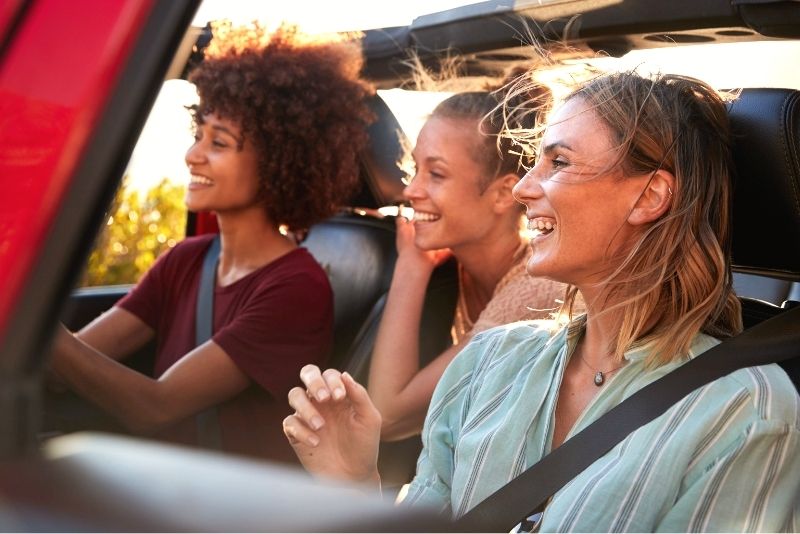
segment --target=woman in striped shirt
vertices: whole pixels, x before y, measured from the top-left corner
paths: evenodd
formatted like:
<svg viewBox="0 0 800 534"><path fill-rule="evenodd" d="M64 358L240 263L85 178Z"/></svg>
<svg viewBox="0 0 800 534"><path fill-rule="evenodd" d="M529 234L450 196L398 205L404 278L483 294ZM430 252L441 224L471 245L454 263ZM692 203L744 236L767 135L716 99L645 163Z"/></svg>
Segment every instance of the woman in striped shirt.
<svg viewBox="0 0 800 534"><path fill-rule="evenodd" d="M536 164L515 187L515 197L525 205L530 228L539 234L532 239L528 273L568 283L582 293L587 311L560 330L542 322L517 323L481 332L450 364L435 391L423 430L424 449L405 503L435 507L459 517L631 394L742 329L739 304L730 284L730 133L723 101L714 90L696 79L665 75L648 79L631 72L598 77L572 93L550 119ZM800 398L786 374L776 364L740 370L694 391L654 421L639 428L554 495L543 513L541 531L799 531L800 523ZM317 475L363 482L379 482L375 466L380 418L362 387L345 374L330 370L289 395L296 413L285 421L284 429L305 467ZM321 387L343 393L321 404L309 398ZM561 310L569 316L569 297Z"/></svg>

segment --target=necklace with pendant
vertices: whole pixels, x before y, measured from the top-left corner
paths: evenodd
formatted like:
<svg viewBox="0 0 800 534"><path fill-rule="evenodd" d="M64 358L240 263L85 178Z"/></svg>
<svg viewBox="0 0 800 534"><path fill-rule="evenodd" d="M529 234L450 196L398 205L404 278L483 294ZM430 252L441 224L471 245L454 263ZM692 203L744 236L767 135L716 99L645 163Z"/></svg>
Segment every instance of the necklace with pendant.
<svg viewBox="0 0 800 534"><path fill-rule="evenodd" d="M595 371L594 379L594 383L597 387L601 387L605 382L606 376L622 368L626 364L623 364L613 369L604 372L591 366L585 359L581 353L580 357L584 364L588 367L593 371Z"/></svg>

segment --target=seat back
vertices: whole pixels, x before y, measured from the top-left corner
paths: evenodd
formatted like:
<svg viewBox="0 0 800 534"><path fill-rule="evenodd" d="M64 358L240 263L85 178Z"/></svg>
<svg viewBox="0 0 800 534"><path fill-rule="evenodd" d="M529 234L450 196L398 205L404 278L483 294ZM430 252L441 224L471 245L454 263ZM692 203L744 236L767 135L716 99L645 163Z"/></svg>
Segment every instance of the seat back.
<svg viewBox="0 0 800 534"><path fill-rule="evenodd" d="M366 383L372 350L391 281L396 259L394 218L379 219L357 208L376 208L401 201L405 175L398 164L408 143L394 115L382 99L376 96L369 104L377 119L370 127L368 145L361 155L362 189L353 200L348 213L337 215L312 227L303 244L324 268L332 285L334 296L334 346L330 366L348 371L362 383ZM441 352L450 342L449 333L455 306L457 273L453 267L444 266L436 270L429 286L420 332L421 356L423 363Z"/></svg>
<svg viewBox="0 0 800 534"><path fill-rule="evenodd" d="M800 280L800 91L784 89L744 89L739 97L728 106L734 137L733 152L735 165L733 223L733 266L736 271L771 276L790 281Z"/></svg>
<svg viewBox="0 0 800 534"><path fill-rule="evenodd" d="M744 89L728 108L733 133L734 179L732 264L734 271L773 277L788 282L800 282L800 91L785 89ZM759 300L742 298L743 316L746 328L770 316L781 312L782 308ZM781 364L800 391L800 347L798 356ZM784 304L784 308L800 304L788 299Z"/></svg>
<svg viewBox="0 0 800 534"><path fill-rule="evenodd" d="M348 371L355 347L354 341L376 305L388 291L396 258L394 221L377 219L371 217L348 214L333 217L312 227L303 243L327 273L334 294L334 345L330 365Z"/></svg>

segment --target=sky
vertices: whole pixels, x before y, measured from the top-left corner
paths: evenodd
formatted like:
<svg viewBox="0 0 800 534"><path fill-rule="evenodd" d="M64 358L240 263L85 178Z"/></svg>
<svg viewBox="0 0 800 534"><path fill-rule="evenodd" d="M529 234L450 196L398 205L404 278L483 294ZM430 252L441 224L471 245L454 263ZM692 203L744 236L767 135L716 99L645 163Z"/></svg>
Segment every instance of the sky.
<svg viewBox="0 0 800 534"><path fill-rule="evenodd" d="M392 3L390 7L384 2L373 0L205 0L201 5L192 25L203 26L210 19L228 18L235 24L247 23L256 18L270 26L286 21L300 25L304 31L312 33L336 31L347 31L410 24L415 17L421 14L436 12L471 3L470 0L404 0ZM165 176L179 183L189 178L184 161L184 154L191 142L189 115L184 107L197 101L193 86L182 80L169 80L164 86L156 101L126 170L130 180L130 186L141 191L154 186ZM424 116L407 116L404 126L414 139Z"/></svg>

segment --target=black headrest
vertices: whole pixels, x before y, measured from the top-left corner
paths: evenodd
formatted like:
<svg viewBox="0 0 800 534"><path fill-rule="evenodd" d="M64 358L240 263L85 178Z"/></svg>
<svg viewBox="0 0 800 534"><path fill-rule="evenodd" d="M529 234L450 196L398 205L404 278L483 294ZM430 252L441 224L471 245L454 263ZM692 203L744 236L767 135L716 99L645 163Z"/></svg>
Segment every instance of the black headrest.
<svg viewBox="0 0 800 534"><path fill-rule="evenodd" d="M403 199L402 193L404 188L403 179L405 175L398 164L403 156L404 146L407 142L403 131L391 110L379 95L370 100L370 107L378 119L369 128L369 142L361 157L362 167L364 171L363 176L374 200L374 204L365 201L361 207L374 208L394 203Z"/></svg>
<svg viewBox="0 0 800 534"><path fill-rule="evenodd" d="M765 275L791 280L800 280L800 91L785 89L744 89L739 97L729 104L729 114L734 135L733 150L735 167L734 180L733 235L733 266L736 271Z"/></svg>

